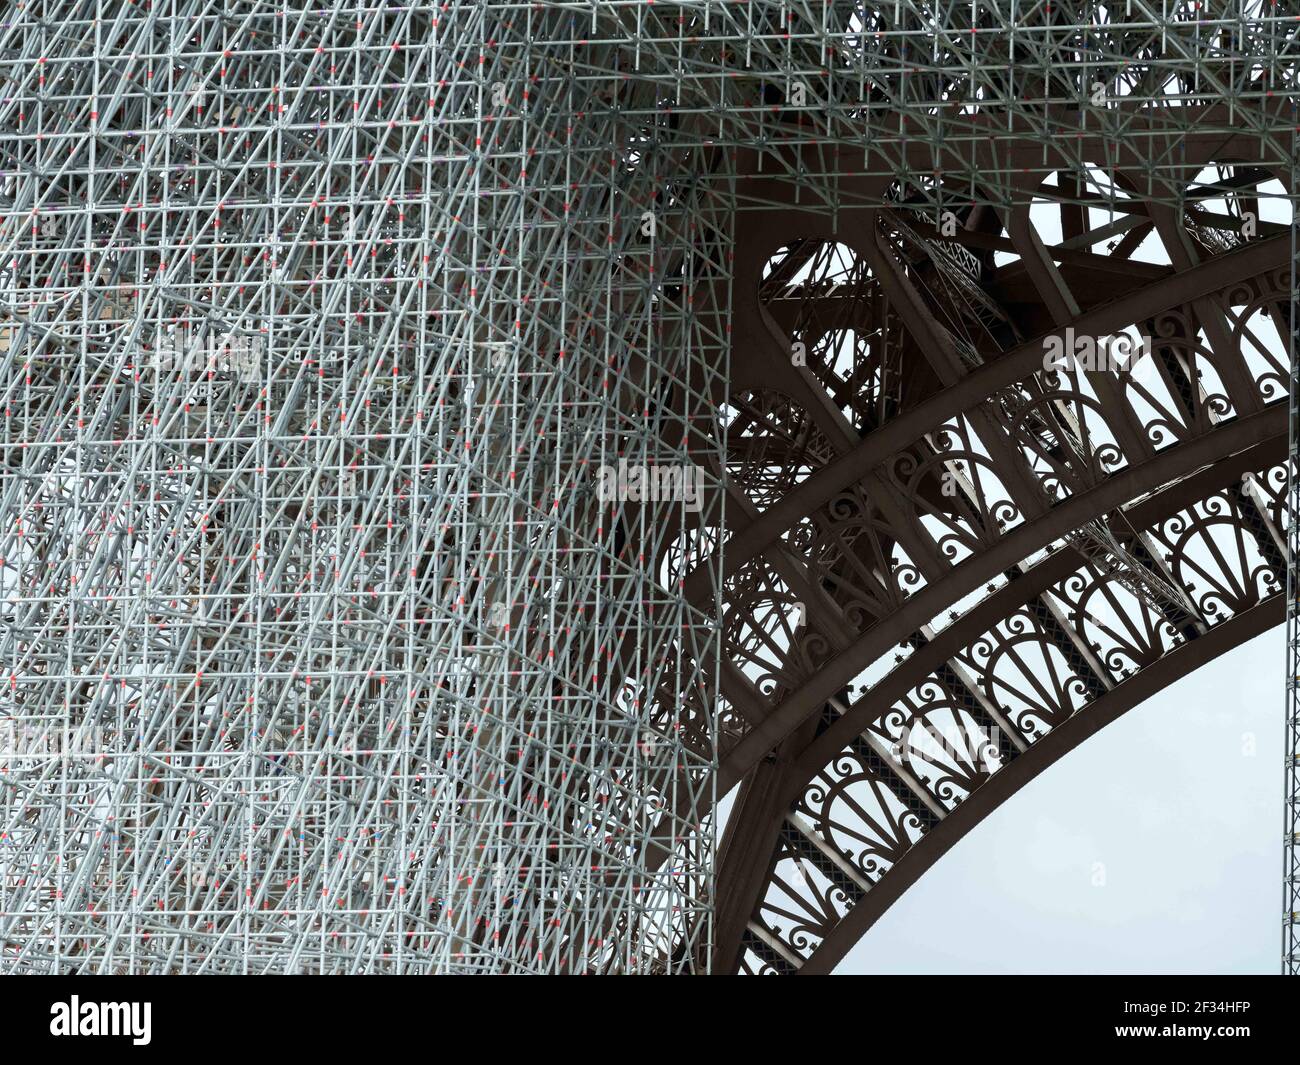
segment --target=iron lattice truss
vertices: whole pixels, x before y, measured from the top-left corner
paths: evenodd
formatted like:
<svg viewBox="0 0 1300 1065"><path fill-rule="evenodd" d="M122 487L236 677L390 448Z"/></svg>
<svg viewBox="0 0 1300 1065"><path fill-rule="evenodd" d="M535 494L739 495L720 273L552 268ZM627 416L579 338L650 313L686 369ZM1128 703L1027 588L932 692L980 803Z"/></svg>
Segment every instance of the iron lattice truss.
<svg viewBox="0 0 1300 1065"><path fill-rule="evenodd" d="M1101 726L1193 668L1283 619L1291 532L1287 398L1296 333L1297 6L1293 3L802 2L345 4L317 10L230 3L221 14L176 0L101 18L89 3L26 4L0 27L5 435L2 515L6 759L0 779L0 932L5 968L26 971L827 971L906 887L990 810ZM617 464L702 471L703 501L602 496L596 474ZM1284 966L1296 967L1296 715L1290 687ZM1099 339L1124 335L1140 356L1115 363ZM1045 363L1053 343L1098 356Z"/></svg>

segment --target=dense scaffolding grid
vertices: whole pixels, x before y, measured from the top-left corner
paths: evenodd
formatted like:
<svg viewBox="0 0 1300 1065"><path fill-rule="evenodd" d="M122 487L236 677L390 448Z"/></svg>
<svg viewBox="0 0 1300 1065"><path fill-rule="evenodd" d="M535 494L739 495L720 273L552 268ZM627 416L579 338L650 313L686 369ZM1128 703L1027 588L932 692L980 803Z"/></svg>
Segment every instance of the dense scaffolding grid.
<svg viewBox="0 0 1300 1065"><path fill-rule="evenodd" d="M576 52L552 14L502 6L341 4L322 11L251 3L215 10L181 2L97 19L97 5L26 5L3 25L5 469L5 750L0 903L6 969L165 972L691 969L705 960L709 830L674 810L707 810L712 753L703 699L709 629L696 621L670 580L720 517L683 499L624 504L594 491L602 464L718 466L716 427L696 392L726 364L715 306L726 306L707 198L674 195L654 139L653 104L628 121L571 78Z"/></svg>
<svg viewBox="0 0 1300 1065"><path fill-rule="evenodd" d="M159 971L702 970L711 964L714 767L723 748L755 764L770 724L726 657L723 527L744 496L719 484L737 462L726 441L733 245L747 213L890 211L890 242L934 250L946 218L1034 203L1046 171L1074 176L1051 187L1054 201L1109 212L1118 239L1136 202L1174 209L1218 195L1235 211L1242 173L1188 165L1191 140L1250 145L1231 165L1284 179L1283 200L1296 196L1295 4L1273 3L798 2L349 4L300 10L234 3L220 15L174 0L100 19L87 3L26 4L1 29L6 417L3 527L8 740L0 863L4 963L15 968ZM616 464L703 473L703 500L607 498L595 485ZM1078 534L1142 595L1167 596L1099 524ZM786 654L794 638L770 619L745 636ZM800 960L762 928L756 950L786 968ZM1206 253L1238 245L1209 223L1197 238ZM1133 189L1100 179L1111 166L1143 175ZM813 858L843 877L828 846L816 844ZM951 357L972 366L979 352L955 342Z"/></svg>

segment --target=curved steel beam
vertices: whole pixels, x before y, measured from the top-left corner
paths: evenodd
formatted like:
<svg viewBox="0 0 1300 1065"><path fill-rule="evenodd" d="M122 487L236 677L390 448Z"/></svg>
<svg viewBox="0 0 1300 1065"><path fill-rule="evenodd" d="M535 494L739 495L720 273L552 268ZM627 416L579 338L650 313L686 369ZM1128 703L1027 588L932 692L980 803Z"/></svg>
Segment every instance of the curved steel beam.
<svg viewBox="0 0 1300 1065"><path fill-rule="evenodd" d="M795 523L862 478L892 454L996 392L1032 375L1042 364L1044 338L1038 337L977 369L948 388L907 411L863 439L853 450L828 464L766 510L755 521L736 532L722 545L724 578L733 574ZM1275 235L1156 282L1112 303L1085 313L1068 324L1080 335L1103 335L1287 264L1291 253L1289 237ZM702 603L709 594L709 567L699 566L686 579L686 592L692 603Z"/></svg>
<svg viewBox="0 0 1300 1065"><path fill-rule="evenodd" d="M858 701L803 749L792 768L792 775L806 781L855 736L865 729L879 706L887 706L980 635L1076 570L1085 561L1073 548L1063 548L1026 571L1022 576L1003 585L935 636L877 684L868 697ZM1227 454L1197 472L1140 501L1126 512L1133 526L1141 529L1220 488L1242 474L1286 460L1286 430L1245 449ZM796 788L788 788L781 798L788 803L794 796Z"/></svg>
<svg viewBox="0 0 1300 1065"><path fill-rule="evenodd" d="M1146 494L1154 489L1286 431L1286 409L1276 404L1256 414L1232 421L1199 437L1161 452L1148 462L1124 468L1091 489L1070 497L1040 517L1017 526L986 551L955 566L941 581L926 585L883 622L870 628L847 649L829 660L805 685L781 702L762 722L754 726L723 759L719 771L718 792L726 793L798 724L834 696L870 662L964 596L1045 546L1092 520Z"/></svg>
<svg viewBox="0 0 1300 1065"><path fill-rule="evenodd" d="M882 914L957 842L1020 789L1055 762L1123 714L1206 663L1284 621L1285 595L1279 591L1246 611L1218 625L1194 641L1182 644L1090 704L1086 709L1053 730L987 780L918 841L832 930L797 972L802 975L828 974Z"/></svg>
<svg viewBox="0 0 1300 1065"><path fill-rule="evenodd" d="M1195 147L1164 175L1140 172L1141 157L1104 161L1122 190L1118 223L1093 225L1072 163L1031 160L1013 180L1024 194L1021 208L965 210L956 231L917 233L930 217L880 174L840 174L835 160L807 194L794 174L740 179L736 234L733 384L752 390L739 393L732 494L744 504L729 519L720 590L698 568L684 583L693 602L721 593L733 682L749 677L756 693L720 762L719 792L744 782L728 827L719 871L718 960L824 972L908 883L894 883L894 868L926 867L913 852L941 851L954 812L1040 745L1035 741L1094 709L1114 713L1175 662L1191 668L1245 623L1220 622L1200 587L1193 556L1222 532L1237 545L1215 590L1244 618L1285 569L1279 500L1221 478L1274 469L1287 427L1277 387L1285 370L1246 362L1254 313L1277 318L1278 278L1291 253L1281 229L1248 241L1218 235L1233 219L1174 209L1204 166L1222 162L1234 147L1174 130L1150 132ZM1060 380L1044 360L1045 342L1067 332L1096 339L1131 328L1147 337L1150 376L1140 379L1087 363ZM997 737L993 766L886 750L892 736L956 716ZM1050 248L1024 202L1058 202L1064 242ZM1084 602L1112 604L1133 634L1100 634ZM1168 266L1128 263L1145 233L1166 246ZM948 624L936 620L989 581L989 595ZM1226 179L1236 189L1269 179L1258 167ZM882 658L895 644L911 651L881 677ZM794 603L809 628L801 635L780 618ZM1020 690L1006 671L1033 669L1044 671ZM1226 505L1230 530L1199 507ZM1191 539L1161 527L1185 515ZM789 359L796 338L816 361ZM1139 596L1126 620L1117 592ZM880 676L856 702L851 684ZM776 167L805 159L794 145ZM1109 257L1090 249L1116 235ZM1063 540L1042 562L1026 561Z"/></svg>
<svg viewBox="0 0 1300 1065"><path fill-rule="evenodd" d="M1275 468L1287 427L1277 385L1284 370L1246 364L1254 313L1276 316L1277 277L1290 255L1281 235L1238 245L1181 232L1171 211L1161 214L1160 240L1186 244L1171 266L1146 271L1136 292L1089 279L1047 251L1025 209L998 216L1020 261L991 276L991 255L968 276L1001 304L963 298L944 276L943 234L917 237L908 215L861 205L832 218L794 206L779 215L762 208L737 225L751 275L768 260L762 241L784 243L767 280L742 287L735 304L777 338L766 359L779 359L783 337L822 342L815 372L756 379L744 404L740 480L757 504L741 508L723 552L732 652L770 696L770 708L750 706L747 729L721 759L720 792L744 780L724 841L719 883L718 960L798 970L835 952L848 918L867 897L883 911L895 865L975 793L1084 708L1116 705L1147 682L1126 681L1132 667L1147 675L1171 643L1207 648L1177 655L1185 663L1217 646L1227 628L1193 584L1196 545L1159 527L1185 511L1195 539L1223 524L1197 508L1226 504L1237 546L1220 583L1231 611L1249 611L1285 568L1277 500L1221 479ZM1066 332L1100 338L1133 326L1157 340L1143 385L1088 363L1068 382L1045 371L1045 338ZM963 756L947 767L918 752L888 754L889 737L955 714L995 736L997 768L979 768ZM1138 583L1133 645L1085 633L1083 600L1102 602ZM910 378L892 407L874 407L879 392L853 393L865 374L924 361L934 377ZM1071 202L1069 181L1059 176L1046 195L1061 198L1062 229L1084 248L1103 238ZM912 649L855 703L850 685L895 645ZM777 616L795 600L811 627L784 651ZM935 619L1001 575L1007 582L947 625ZM1038 654L1045 676L1021 693L1003 671L1032 668ZM949 505L928 482L945 469L960 482ZM808 609L808 588L821 585L833 600L831 616ZM981 333L971 307L982 307L1007 328ZM999 222L971 212L965 232L989 232ZM997 489L973 480L978 462L995 474ZM1060 540L1066 545L1024 571L1026 561ZM764 305L782 301L780 336ZM1153 617L1162 625L1159 640L1137 631ZM1150 215L1159 205L1131 199L1136 212ZM764 472L790 462L795 475ZM1213 327L1203 344L1196 332L1205 321Z"/></svg>

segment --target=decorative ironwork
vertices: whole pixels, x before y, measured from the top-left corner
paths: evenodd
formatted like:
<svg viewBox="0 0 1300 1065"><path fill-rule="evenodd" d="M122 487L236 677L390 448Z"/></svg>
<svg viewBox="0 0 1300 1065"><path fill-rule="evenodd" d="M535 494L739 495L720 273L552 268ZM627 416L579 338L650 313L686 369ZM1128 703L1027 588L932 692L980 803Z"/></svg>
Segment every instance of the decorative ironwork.
<svg viewBox="0 0 1300 1065"><path fill-rule="evenodd" d="M782 483L771 469L735 466L731 480L762 509L723 546L729 619L723 646L766 703L759 725L721 754L725 781L743 780L723 849L719 962L746 972L827 971L889 902L964 831L1042 767L1151 691L1280 619L1287 569L1286 334L1292 320L1291 239L1284 226L1251 242L1198 235L1206 210L1180 216L1130 190L1124 208L1146 216L1143 264L1128 262L1137 242L1093 251L1113 230L1081 191L1085 186L1138 189L1137 170L1090 163L1086 172L1038 177L1032 204L1000 212L979 204L957 214L949 252L888 210L841 210L834 237L789 239L802 210L792 201L758 293L775 360L796 337L811 356L786 395L764 394L770 418L749 420L743 436L750 454L763 454L762 437L828 441ZM1217 163L1208 141L1180 139L1187 198L1213 181L1233 218L1268 194L1286 206L1293 174ZM755 606L780 601L755 575L774 572L778 558L819 593L796 640L764 623ZM1124 335L1135 358L1045 364L1049 339ZM879 402L882 379L899 381L886 411ZM826 227L807 210L810 233Z"/></svg>

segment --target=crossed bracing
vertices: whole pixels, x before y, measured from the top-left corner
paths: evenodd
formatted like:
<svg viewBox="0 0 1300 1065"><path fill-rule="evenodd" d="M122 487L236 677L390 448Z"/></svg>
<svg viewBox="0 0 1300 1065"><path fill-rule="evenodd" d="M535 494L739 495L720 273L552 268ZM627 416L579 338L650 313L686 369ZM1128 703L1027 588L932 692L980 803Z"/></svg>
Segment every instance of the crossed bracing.
<svg viewBox="0 0 1300 1065"><path fill-rule="evenodd" d="M720 791L739 785L720 857L717 964L726 970L827 972L891 902L968 829L1037 772L1150 693L1281 619L1286 566L1286 340L1292 328L1287 168L1221 160L1222 137L1182 141L1183 186L1147 200L1139 175L1093 163L1083 172L1042 168L1027 176L1023 204L970 203L945 232L929 200L898 184L875 206L828 215L792 204L737 215L738 259L766 265L736 279L732 493L749 496L749 509L736 505L724 554L724 720ZM1132 365L1043 368L1044 335L1108 336L1127 329L1152 338L1150 353ZM763 201L780 195L779 182L759 178ZM1246 213L1269 224L1242 229ZM1165 205L1183 192L1184 211Z"/></svg>

